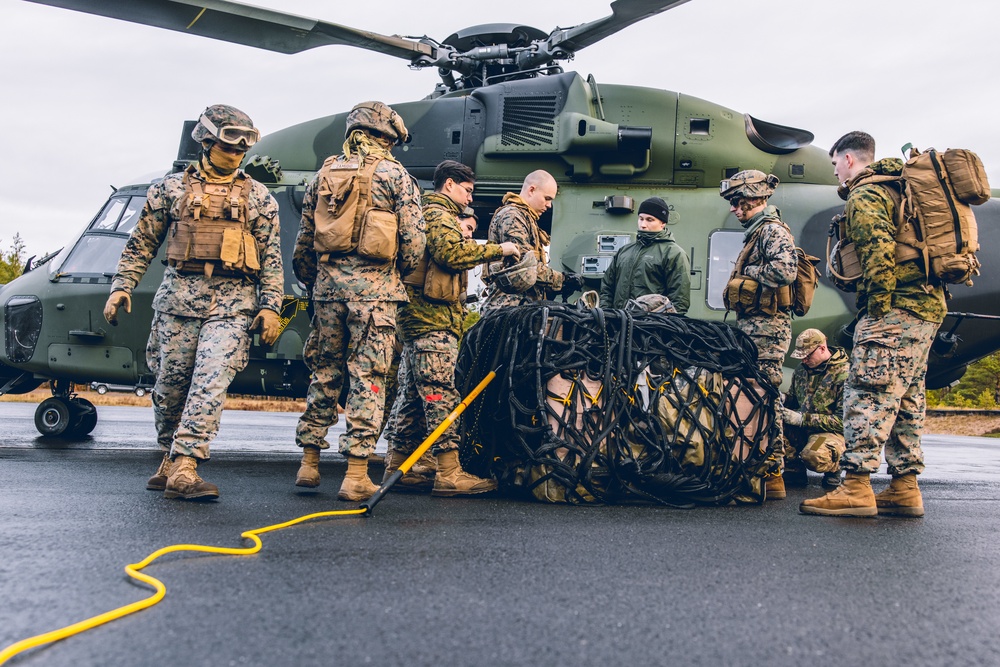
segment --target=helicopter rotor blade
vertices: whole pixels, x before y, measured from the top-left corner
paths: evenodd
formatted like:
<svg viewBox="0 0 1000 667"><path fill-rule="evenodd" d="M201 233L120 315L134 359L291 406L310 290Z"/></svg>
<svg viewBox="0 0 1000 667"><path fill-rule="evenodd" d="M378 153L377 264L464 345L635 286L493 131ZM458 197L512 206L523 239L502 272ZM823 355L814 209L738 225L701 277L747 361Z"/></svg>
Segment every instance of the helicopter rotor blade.
<svg viewBox="0 0 1000 667"><path fill-rule="evenodd" d="M428 44L395 36L389 36L225 0L28 0L38 3L137 23L288 54L328 45L349 45L409 60L436 58L434 47Z"/></svg>
<svg viewBox="0 0 1000 667"><path fill-rule="evenodd" d="M690 0L616 0L610 4L613 15L561 31L559 46L574 52L593 44L637 22L685 3Z"/></svg>

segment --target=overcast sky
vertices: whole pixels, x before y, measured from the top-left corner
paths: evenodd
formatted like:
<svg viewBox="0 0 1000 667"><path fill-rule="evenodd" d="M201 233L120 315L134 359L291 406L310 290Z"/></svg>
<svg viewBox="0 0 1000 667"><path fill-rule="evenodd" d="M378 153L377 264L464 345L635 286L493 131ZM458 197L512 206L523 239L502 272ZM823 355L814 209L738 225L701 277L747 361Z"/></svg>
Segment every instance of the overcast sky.
<svg viewBox="0 0 1000 667"><path fill-rule="evenodd" d="M0 248L6 250L19 231L30 255L58 249L91 218L115 186L167 169L175 156L182 122L212 103L228 103L248 112L264 134L313 118L347 110L358 101L378 98L390 104L424 97L438 80L434 70L410 71L403 60L346 46L326 47L295 55L285 55L15 0L0 0L0 123L3 151L0 161ZM994 187L1000 187L1000 36L1000 5L993 0L695 0L628 28L582 51L566 66L601 82L640 85L688 93L764 120L809 129L824 150L847 130L862 129L876 136L879 157L899 156L900 145L971 148L982 156ZM428 35L439 40L464 27L491 22L523 23L546 31L598 19L610 13L607 0L462 2L440 0L357 2L322 0L255 0L254 4L385 34Z"/></svg>

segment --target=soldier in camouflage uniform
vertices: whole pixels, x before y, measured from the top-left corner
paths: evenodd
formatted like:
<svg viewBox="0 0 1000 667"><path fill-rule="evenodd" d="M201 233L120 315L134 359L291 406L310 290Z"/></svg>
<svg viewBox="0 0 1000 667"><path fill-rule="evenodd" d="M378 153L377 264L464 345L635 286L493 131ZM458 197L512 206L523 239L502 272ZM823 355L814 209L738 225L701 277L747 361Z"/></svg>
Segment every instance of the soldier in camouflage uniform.
<svg viewBox="0 0 1000 667"><path fill-rule="evenodd" d="M522 293L503 293L490 279L490 272L500 269L499 265L488 266L484 272L484 280L488 285L481 310L484 315L498 309L555 298L560 293L567 296L580 289L584 283L582 277L576 273L555 271L546 264L546 247L550 242L549 235L537 225L540 216L551 208L558 191L557 182L548 172L538 170L529 174L524 180L520 194L509 192L503 197L503 205L495 212L488 229L488 241L498 244L509 241L517 245L521 256L531 253L535 254L537 261L535 284Z"/></svg>
<svg viewBox="0 0 1000 667"><path fill-rule="evenodd" d="M392 147L405 141L408 135L401 117L381 102L365 102L354 107L348 116L344 154L329 158L306 189L293 260L295 275L310 290L315 307L311 332L304 346L304 359L312 374L304 411L296 428L296 444L303 448L303 458L295 480L297 486L316 487L320 482L318 464L320 450L330 447L325 439L330 427L338 421L337 402L346 369L351 379L346 404L347 428L338 445L348 461L348 471L337 498L358 501L368 499L377 489L368 475L368 457L373 453L383 419L387 373L392 362L398 304L408 301L402 279L417 267L425 252L424 226L420 213L418 190L411 176L390 152ZM362 256L360 238L348 250L328 251L325 239L328 230L316 224L332 214L337 219L340 204L348 200L347 194L329 190L334 173L358 174L351 188L361 188L362 172L369 169L371 211L390 215L395 232L390 240L392 260ZM352 210L349 225L355 220Z"/></svg>
<svg viewBox="0 0 1000 667"><path fill-rule="evenodd" d="M755 170L745 170L720 183L720 195L730 203L730 209L745 230L744 245L726 289L725 298L726 308L736 310L738 328L752 338L758 349L758 367L776 388L783 379L782 362L791 342L791 285L797 274L797 259L793 237L788 227L781 221L779 209L767 203L779 181L776 176ZM772 463L765 477L767 499L780 499L786 496L783 479L783 446L772 442Z"/></svg>
<svg viewBox="0 0 1000 667"><path fill-rule="evenodd" d="M474 172L464 164L447 160L437 166L434 176L434 192L422 198L423 216L426 226L426 250L422 265L405 280L409 302L399 309L397 324L403 345L398 394L387 428L388 452L384 481L412 454L431 431L444 421L462 399L455 387L455 369L466 312L463 302L467 288L467 270L480 264L510 256L517 257L519 248L512 242L479 244L471 238L475 228L475 217L460 224L457 217L471 203L475 177ZM437 459L437 472L433 479L412 470L400 479L399 489L426 490L432 486L432 496L451 496L483 493L496 489L494 480L481 479L463 471L458 460L459 436L453 424L435 442L433 451Z"/></svg>
<svg viewBox="0 0 1000 667"><path fill-rule="evenodd" d="M807 469L824 474L823 485L833 489L841 483L840 458L845 450L843 432L843 390L848 371L848 356L842 348L828 348L826 336L818 329L807 329L798 336L792 358L801 359L801 365L794 372L790 389L781 409L785 438L787 442L784 478L787 484L805 487L807 480Z"/></svg>
<svg viewBox="0 0 1000 667"><path fill-rule="evenodd" d="M217 104L204 110L191 136L203 146L198 160L181 173L171 174L150 186L143 212L123 251L104 313L107 320L115 325L120 307L130 313L132 292L165 240L169 264L153 301L154 317L147 355L149 368L157 375L152 397L158 444L165 454L159 469L147 482L147 489L163 491L166 498L213 499L218 497L218 487L202 480L196 472L197 462L209 460L209 444L217 433L228 386L249 359L250 331L262 327L261 340L270 346L280 334L279 314L284 289L277 203L265 187L237 169L246 151L260 137L249 116L232 107Z"/></svg>
<svg viewBox="0 0 1000 667"><path fill-rule="evenodd" d="M895 239L900 204L899 181L876 183L880 176L898 176L902 170L901 160L890 158L874 162L875 142L869 134L853 131L840 138L829 152L837 179L843 183L840 195L846 199L847 237L855 246L862 272L857 285L857 303L859 312L844 399L844 431L847 449L840 462L847 474L842 486L823 497L804 501L799 508L802 513L845 516L872 516L879 514L922 516L925 512L916 477L924 468L920 437L925 415L925 377L928 354L938 328L947 313L943 286L926 284L926 274L921 259L895 261ZM870 474L878 470L883 447L892 481L889 487L876 496L870 484Z"/></svg>

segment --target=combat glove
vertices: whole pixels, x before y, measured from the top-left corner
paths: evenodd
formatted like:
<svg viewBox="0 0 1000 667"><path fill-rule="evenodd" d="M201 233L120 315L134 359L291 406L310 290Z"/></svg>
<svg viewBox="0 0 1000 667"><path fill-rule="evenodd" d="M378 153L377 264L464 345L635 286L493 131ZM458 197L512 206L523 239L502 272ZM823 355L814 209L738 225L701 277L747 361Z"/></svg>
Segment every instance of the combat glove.
<svg viewBox="0 0 1000 667"><path fill-rule="evenodd" d="M118 310L124 305L126 314L131 312L131 298L129 294L123 290L114 290L109 297L104 308L103 314L107 322L113 326L118 326L117 316Z"/></svg>
<svg viewBox="0 0 1000 667"><path fill-rule="evenodd" d="M585 283L582 275L572 272L563 272L563 285L560 293L561 293L564 298L568 297L583 287Z"/></svg>
<svg viewBox="0 0 1000 667"><path fill-rule="evenodd" d="M780 408L783 421L786 424L794 426L801 426L803 421L803 415L801 412L793 411L783 407Z"/></svg>
<svg viewBox="0 0 1000 667"><path fill-rule="evenodd" d="M278 338L280 331L280 319L278 313L269 309L261 309L251 324L250 329L252 331L260 329L260 341L267 345L272 345Z"/></svg>

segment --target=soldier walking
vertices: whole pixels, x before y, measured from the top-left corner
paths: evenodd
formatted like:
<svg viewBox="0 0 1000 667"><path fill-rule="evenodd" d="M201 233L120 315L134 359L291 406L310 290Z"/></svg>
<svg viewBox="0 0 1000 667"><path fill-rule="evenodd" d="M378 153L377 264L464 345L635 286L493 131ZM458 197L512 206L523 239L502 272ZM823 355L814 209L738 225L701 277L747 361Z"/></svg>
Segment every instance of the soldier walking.
<svg viewBox="0 0 1000 667"><path fill-rule="evenodd" d="M377 489L368 475L368 459L374 450L383 419L387 373L392 362L398 304L407 300L402 279L419 265L425 250L424 227L420 212L418 190L411 176L391 154L392 147L405 141L408 135L400 115L381 102L364 102L348 113L344 154L329 157L306 189L293 260L294 275L309 289L314 304L313 327L304 347L304 360L312 374L305 409L296 428L296 444L304 450L295 484L311 488L320 485L319 452L330 447L325 438L330 427L338 421L337 403L346 367L351 379L345 406L347 428L339 442L340 452L347 457L348 470L337 497L342 500L359 501L369 498Z"/></svg>
<svg viewBox="0 0 1000 667"><path fill-rule="evenodd" d="M468 286L467 271L477 265L507 257L518 258L518 247L512 242L478 244L472 237L476 227L476 217L467 215L460 224L458 217L472 201L475 181L475 173L463 163L447 160L437 166L434 175L434 192L422 198L422 211L426 229L426 249L420 266L404 280L409 301L399 309L397 323L403 345L399 376L399 390L387 427L388 450L384 481L410 456L431 431L444 421L461 400L455 385L455 367L467 312L463 304ZM463 472L458 459L460 438L453 424L436 441L433 450L437 460L437 473L433 476L412 469L400 479L400 489L417 491L431 489L434 496L472 495L494 490L497 483Z"/></svg>
<svg viewBox="0 0 1000 667"><path fill-rule="evenodd" d="M781 219L779 210L767 203L779 181L776 176L756 170L744 170L721 182L720 194L730 205L730 209L745 230L744 245L735 265L724 295L726 310L736 310L738 328L752 338L758 349L758 363L761 371L775 387L779 387L783 378L782 363L791 341L791 317L792 295L790 287L797 274L797 259L793 237L789 229ZM771 465L765 475L765 498L780 499L786 496L783 478L783 445L772 443ZM777 417L780 434L780 412Z"/></svg>
<svg viewBox="0 0 1000 667"><path fill-rule="evenodd" d="M191 135L202 146L198 160L180 173L171 174L150 186L143 211L123 250L104 311L106 320L116 326L119 308L131 311L131 295L162 244L166 240L168 265L153 301L154 317L147 356L149 368L157 375L152 397L158 444L165 454L158 470L147 482L147 489L163 491L166 498L214 499L219 497L218 487L201 479L196 470L198 463L210 460L209 444L216 436L228 386L248 362L251 330L261 329L261 342L272 345L280 334L279 312L284 290L277 204L266 188L238 168L247 150L260 138L248 115L227 105L212 105L203 112Z"/></svg>
<svg viewBox="0 0 1000 667"><path fill-rule="evenodd" d="M842 136L829 151L837 180L843 183L840 193L847 201L845 210L848 239L854 243L862 273L857 285L858 318L844 398L844 432L847 448L840 465L847 471L843 485L823 497L806 500L799 506L802 513L841 516L873 516L880 514L923 517L924 509L916 477L925 469L920 439L925 417L925 376L929 351L937 330L947 312L943 286L927 283L922 259L897 261L895 240L901 197L897 180L883 178L900 176L903 161L891 157L874 162L875 140L868 134L856 131ZM876 496L870 484L870 475L878 470L883 449L892 479L889 487Z"/></svg>

